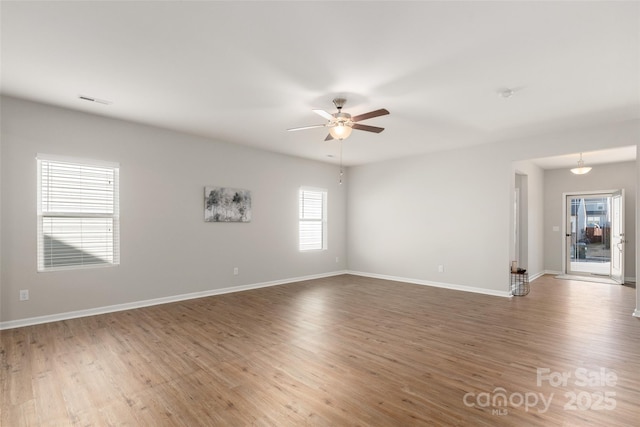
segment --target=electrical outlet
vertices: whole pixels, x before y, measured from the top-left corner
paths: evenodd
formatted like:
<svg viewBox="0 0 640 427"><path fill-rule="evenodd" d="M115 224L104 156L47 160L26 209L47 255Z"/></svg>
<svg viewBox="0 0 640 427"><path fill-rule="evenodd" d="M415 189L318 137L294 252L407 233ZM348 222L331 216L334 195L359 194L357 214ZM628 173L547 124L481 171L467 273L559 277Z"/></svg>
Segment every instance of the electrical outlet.
<svg viewBox="0 0 640 427"><path fill-rule="evenodd" d="M20 290L19 296L19 300L21 301L25 301L29 300L29 290Z"/></svg>
<svg viewBox="0 0 640 427"><path fill-rule="evenodd" d="M234 267L233 272L234 275L238 275L239 273L239 269L238 267Z"/></svg>
<svg viewBox="0 0 640 427"><path fill-rule="evenodd" d="M444 271L444 265L438 265L438 271L439 273L443 273Z"/></svg>
<svg viewBox="0 0 640 427"><path fill-rule="evenodd" d="M335 257L335 262L338 263L339 263L339 257Z"/></svg>

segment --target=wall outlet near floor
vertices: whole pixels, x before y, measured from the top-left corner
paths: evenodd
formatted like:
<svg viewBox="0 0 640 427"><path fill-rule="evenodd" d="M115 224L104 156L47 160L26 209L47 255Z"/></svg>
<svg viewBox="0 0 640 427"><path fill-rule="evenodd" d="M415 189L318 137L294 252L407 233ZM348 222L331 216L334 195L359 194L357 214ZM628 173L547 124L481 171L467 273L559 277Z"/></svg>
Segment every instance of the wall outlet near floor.
<svg viewBox="0 0 640 427"><path fill-rule="evenodd" d="M438 271L439 273L443 273L444 271L444 265L438 265Z"/></svg>
<svg viewBox="0 0 640 427"><path fill-rule="evenodd" d="M234 275L238 275L239 273L239 269L238 267L234 267L233 272Z"/></svg>
<svg viewBox="0 0 640 427"><path fill-rule="evenodd" d="M19 295L19 300L21 301L25 301L29 300L29 290L20 290Z"/></svg>
<svg viewBox="0 0 640 427"><path fill-rule="evenodd" d="M339 257L335 257L335 262L338 263L339 263Z"/></svg>

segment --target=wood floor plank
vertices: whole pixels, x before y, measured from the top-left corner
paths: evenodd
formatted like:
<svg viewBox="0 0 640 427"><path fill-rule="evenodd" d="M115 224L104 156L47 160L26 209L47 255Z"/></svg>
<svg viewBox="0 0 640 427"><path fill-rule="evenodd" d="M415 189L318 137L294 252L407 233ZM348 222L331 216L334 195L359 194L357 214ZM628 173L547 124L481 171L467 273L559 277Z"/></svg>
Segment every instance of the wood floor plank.
<svg viewBox="0 0 640 427"><path fill-rule="evenodd" d="M0 331L0 425L19 426L194 426L198 425L269 426L334 426L339 425L384 426L436 425L475 426L636 426L640 412L640 319L631 316L634 306L635 288L560 280L547 275L531 283L531 293L525 297L504 298L346 275L2 331ZM569 374L565 384L552 384L548 378L538 381L541 369L552 375ZM597 383L599 374L616 376L606 384ZM590 384L579 383L579 374L594 376ZM608 393L607 408L598 399Z"/></svg>

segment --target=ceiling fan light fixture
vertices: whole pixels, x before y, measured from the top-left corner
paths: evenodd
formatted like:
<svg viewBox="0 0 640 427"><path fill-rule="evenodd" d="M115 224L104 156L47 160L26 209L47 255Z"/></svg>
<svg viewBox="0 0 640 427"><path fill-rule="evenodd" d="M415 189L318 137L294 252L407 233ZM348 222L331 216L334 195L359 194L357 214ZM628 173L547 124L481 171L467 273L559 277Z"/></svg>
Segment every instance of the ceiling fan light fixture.
<svg viewBox="0 0 640 427"><path fill-rule="evenodd" d="M333 126L329 128L329 133L334 139L343 140L349 137L352 131L351 127L342 122L338 122Z"/></svg>
<svg viewBox="0 0 640 427"><path fill-rule="evenodd" d="M578 167L570 169L570 170L573 174L580 175L586 174L592 170L592 167L586 167L584 166L584 162L582 158L582 153L580 153L580 159L578 162Z"/></svg>
<svg viewBox="0 0 640 427"><path fill-rule="evenodd" d="M385 129L380 127L361 124L358 122L381 116L388 115L389 111L385 109L380 109L352 117L351 114L342 112L342 109L347 100L343 98L335 98L333 102L338 111L332 114L320 109L311 110L328 121L324 124L306 126L286 129L289 131L295 131L316 128L328 128L329 134L325 139L326 142L334 139L342 141L350 136L353 129L361 131L380 133Z"/></svg>

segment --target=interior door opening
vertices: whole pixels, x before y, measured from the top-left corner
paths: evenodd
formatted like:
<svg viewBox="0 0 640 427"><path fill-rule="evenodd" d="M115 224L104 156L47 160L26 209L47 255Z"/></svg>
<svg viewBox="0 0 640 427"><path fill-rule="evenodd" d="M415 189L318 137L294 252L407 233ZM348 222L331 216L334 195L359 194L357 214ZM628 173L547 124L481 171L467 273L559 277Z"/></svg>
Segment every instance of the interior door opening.
<svg viewBox="0 0 640 427"><path fill-rule="evenodd" d="M528 269L528 260L529 256L528 251L528 220L529 222L528 213L529 209L528 204L528 176L520 173L516 173L515 178L514 209L513 215L514 219L514 238L513 242L514 246L514 255L511 261L515 260L517 267Z"/></svg>
<svg viewBox="0 0 640 427"><path fill-rule="evenodd" d="M622 190L605 193L566 195L566 223L565 227L566 249L565 274L570 275L606 278L620 284L624 283L623 262L624 258L623 207L623 192Z"/></svg>

